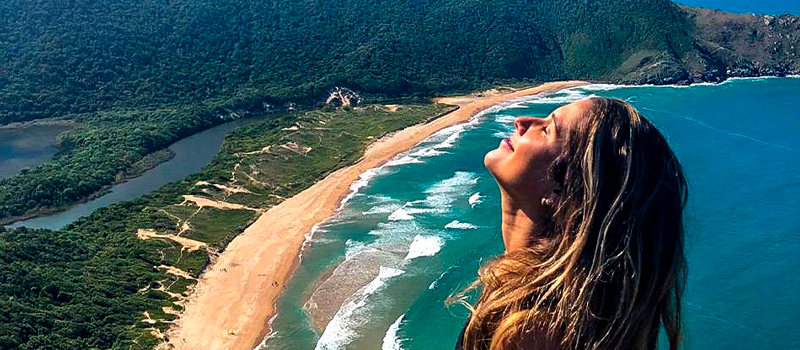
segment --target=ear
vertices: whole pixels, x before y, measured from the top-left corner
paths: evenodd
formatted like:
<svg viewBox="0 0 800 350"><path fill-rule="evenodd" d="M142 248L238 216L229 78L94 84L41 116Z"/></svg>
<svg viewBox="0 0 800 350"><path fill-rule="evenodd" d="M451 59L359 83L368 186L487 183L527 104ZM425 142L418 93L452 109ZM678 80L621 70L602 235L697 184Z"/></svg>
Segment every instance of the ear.
<svg viewBox="0 0 800 350"><path fill-rule="evenodd" d="M552 209L556 208L559 203L561 191L561 185L556 184L552 191L548 192L541 200L541 205L544 207L548 207Z"/></svg>

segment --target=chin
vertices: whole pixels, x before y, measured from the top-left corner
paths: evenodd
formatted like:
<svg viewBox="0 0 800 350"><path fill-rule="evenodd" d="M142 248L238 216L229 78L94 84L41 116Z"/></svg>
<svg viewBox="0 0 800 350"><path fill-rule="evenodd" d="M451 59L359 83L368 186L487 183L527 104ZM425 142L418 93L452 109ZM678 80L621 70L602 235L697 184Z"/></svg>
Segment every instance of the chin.
<svg viewBox="0 0 800 350"><path fill-rule="evenodd" d="M496 177L496 171L499 167L499 163L501 162L504 155L500 154L501 153L499 149L494 149L486 154L484 157L484 165L489 171L492 175Z"/></svg>

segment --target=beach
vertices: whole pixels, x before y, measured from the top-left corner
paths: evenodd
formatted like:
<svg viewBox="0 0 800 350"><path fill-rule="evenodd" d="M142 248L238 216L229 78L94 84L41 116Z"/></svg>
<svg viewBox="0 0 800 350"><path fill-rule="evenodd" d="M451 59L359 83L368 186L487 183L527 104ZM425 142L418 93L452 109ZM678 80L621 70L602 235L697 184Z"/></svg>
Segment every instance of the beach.
<svg viewBox="0 0 800 350"><path fill-rule="evenodd" d="M438 131L450 126L465 122L488 108L508 101L585 84L579 81L545 83L535 87L506 92L494 91L472 96L439 98L436 103L458 105L458 109L439 118L398 131L380 139L370 146L359 161L336 171L300 193L267 210L251 225L231 242L201 277L185 305L185 311L168 333L170 343L176 349L213 349L252 350L270 331L269 321L275 314L275 305L299 260L300 252L307 237L316 225L333 215L340 206L343 198L350 192L350 186L366 171L384 164L398 154L406 151Z"/></svg>

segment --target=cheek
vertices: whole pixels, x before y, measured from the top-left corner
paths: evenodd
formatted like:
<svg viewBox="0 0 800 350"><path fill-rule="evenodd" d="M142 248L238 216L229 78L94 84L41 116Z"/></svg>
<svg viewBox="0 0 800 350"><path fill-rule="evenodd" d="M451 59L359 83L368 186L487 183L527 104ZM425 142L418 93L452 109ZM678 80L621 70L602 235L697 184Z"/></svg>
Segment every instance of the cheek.
<svg viewBox="0 0 800 350"><path fill-rule="evenodd" d="M549 167L556 155L549 150L541 147L520 147L514 153L501 155L489 153L485 156L484 163L497 180L500 185L510 193L514 193L521 196L541 196L546 190L546 186Z"/></svg>

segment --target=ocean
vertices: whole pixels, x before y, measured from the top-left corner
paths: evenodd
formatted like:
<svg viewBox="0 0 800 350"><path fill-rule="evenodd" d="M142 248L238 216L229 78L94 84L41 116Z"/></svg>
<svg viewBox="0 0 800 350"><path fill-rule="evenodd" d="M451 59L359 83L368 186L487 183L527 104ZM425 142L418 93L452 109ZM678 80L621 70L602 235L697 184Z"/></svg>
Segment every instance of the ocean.
<svg viewBox="0 0 800 350"><path fill-rule="evenodd" d="M799 349L800 340L800 211L800 79L794 78L734 79L720 85L696 85L689 87L632 87L608 85L592 85L513 102L486 111L468 123L446 129L386 165L363 174L339 212L312 232L301 254L301 262L278 304L278 315L272 321L274 331L259 347L265 349L385 349L452 349L468 312L463 306L445 304L447 298L472 283L479 265L503 251L499 228L499 192L490 174L483 168L482 157L511 131L514 118L521 115L545 116L562 104L593 95L616 97L629 101L665 133L684 166L691 189L686 221L689 274L684 304L687 349Z"/></svg>
<svg viewBox="0 0 800 350"><path fill-rule="evenodd" d="M758 1L748 0L678 0L674 2L690 6L714 9L737 13L752 13L772 15L780 15L785 14L800 15L800 1L792 0L762 0Z"/></svg>

